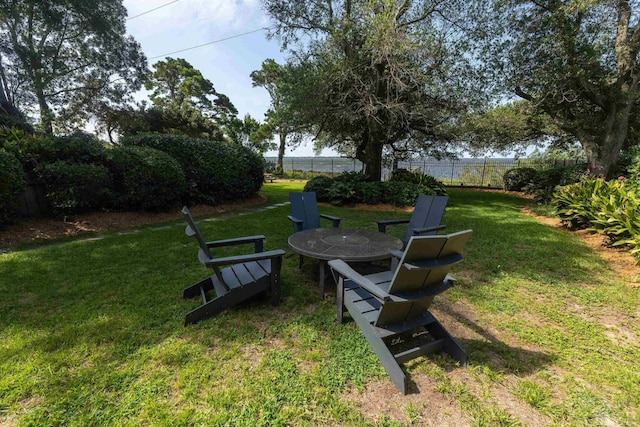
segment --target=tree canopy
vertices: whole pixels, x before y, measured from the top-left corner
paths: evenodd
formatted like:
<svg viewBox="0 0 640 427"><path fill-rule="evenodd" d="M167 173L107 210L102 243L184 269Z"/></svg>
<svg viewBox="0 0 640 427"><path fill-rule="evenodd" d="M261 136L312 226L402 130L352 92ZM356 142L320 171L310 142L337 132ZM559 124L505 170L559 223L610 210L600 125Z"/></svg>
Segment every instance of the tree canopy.
<svg viewBox="0 0 640 427"><path fill-rule="evenodd" d="M461 24L465 22L462 13L468 13L470 8L465 2L454 0L424 1L342 1L262 0L275 25L271 33L293 52L291 64L298 67L297 84L291 86L292 107L299 111L304 122L310 124L320 144L351 154L363 162L369 179L378 181L381 176L382 153L385 147L412 147L428 152L444 152L452 136L447 134L452 121L474 103L481 91L475 91L476 73L480 71L475 65L471 48L472 39Z"/></svg>
<svg viewBox="0 0 640 427"><path fill-rule="evenodd" d="M492 50L497 80L502 80L507 90L529 103L534 114L546 113L557 128L580 142L586 154L591 174L610 178L615 171L617 160L624 146L637 143L630 133L636 134L640 121L638 105L640 71L638 67L638 56L640 49L640 1L557 0L535 1L513 0L496 0L496 19L492 27L500 31L494 35Z"/></svg>
<svg viewBox="0 0 640 427"><path fill-rule="evenodd" d="M87 121L91 112L91 107L99 100L110 100L119 101L140 88L146 71L146 59L142 53L139 44L131 37L127 37L125 26L126 11L121 0L0 0L0 37L2 44L0 51L0 82L2 97L23 109L38 111L43 129L50 134L55 128L61 131Z"/></svg>
<svg viewBox="0 0 640 427"><path fill-rule="evenodd" d="M278 138L277 148L278 152L275 172L280 175L283 171L283 160L286 148L296 146L302 141L304 124L299 122L299 116L290 103L290 95L297 92L291 87L297 85L295 73L297 69L289 64L281 65L271 59L266 59L261 65L261 69L253 71L250 75L252 79L254 87L258 86L266 89L271 99L271 106L265 114L266 123L262 125L261 134L271 137L275 134Z"/></svg>

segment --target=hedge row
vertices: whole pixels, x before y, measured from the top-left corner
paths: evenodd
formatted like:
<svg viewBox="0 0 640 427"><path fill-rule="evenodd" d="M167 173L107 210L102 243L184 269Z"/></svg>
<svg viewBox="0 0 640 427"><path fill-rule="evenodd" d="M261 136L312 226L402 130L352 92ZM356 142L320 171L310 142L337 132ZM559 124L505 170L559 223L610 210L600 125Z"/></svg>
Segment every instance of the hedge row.
<svg viewBox="0 0 640 427"><path fill-rule="evenodd" d="M139 146L153 148L167 153L177 160L186 175L188 202L215 204L221 201L230 200L244 199L257 193L262 186L264 174L264 165L261 157L257 155L247 148L239 145L215 142L182 136L177 136L153 134L154 135L134 135L123 138L121 143L126 146Z"/></svg>
<svg viewBox="0 0 640 427"><path fill-rule="evenodd" d="M0 128L0 200L2 207L0 214L0 226L15 219L18 196L24 188L26 175L30 181L45 186L47 198L55 214L65 216L85 211L103 209L126 210L164 210L182 204L205 203L214 205L223 201L242 199L255 195L263 183L263 165L261 157L244 147L224 142L202 140L179 136L155 135L123 138L123 145L108 147L92 135L79 133L63 137L50 137L37 135L14 128Z"/></svg>

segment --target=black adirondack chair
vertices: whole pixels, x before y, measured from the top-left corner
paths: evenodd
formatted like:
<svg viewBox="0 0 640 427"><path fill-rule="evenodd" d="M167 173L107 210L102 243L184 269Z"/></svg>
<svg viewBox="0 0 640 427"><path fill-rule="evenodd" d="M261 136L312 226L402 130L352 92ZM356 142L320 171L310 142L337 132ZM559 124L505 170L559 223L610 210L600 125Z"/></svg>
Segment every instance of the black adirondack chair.
<svg viewBox="0 0 640 427"><path fill-rule="evenodd" d="M187 224L185 231L186 235L195 237L199 245L198 258L201 263L214 271L213 275L184 289L183 298L192 298L198 296L202 298L202 305L188 312L185 319L185 326L216 315L228 308L270 289L270 303L275 306L280 304L280 274L284 250L263 251L264 235L260 235L206 242L194 221L187 207L183 207L182 213L185 217ZM212 248L244 244L253 244L255 253L251 254L218 258L213 257Z"/></svg>
<svg viewBox="0 0 640 427"><path fill-rule="evenodd" d="M341 218L319 213L316 196L316 192L290 192L289 197L291 205L291 210L292 214L287 217L292 221L294 229L294 233L305 230L319 228L321 227L320 219L322 218L330 220L334 228L340 227Z"/></svg>
<svg viewBox="0 0 640 427"><path fill-rule="evenodd" d="M382 220L376 221L379 231L385 233L387 225L408 224L407 230L403 239L404 248L408 244L410 237L415 236L436 234L438 230L444 229L446 226L440 224L448 201L448 196L419 195L413 213L410 219L387 220Z"/></svg>
<svg viewBox="0 0 640 427"><path fill-rule="evenodd" d="M452 265L463 260L462 251L473 231L466 230L448 235L412 236L395 269L379 273L364 275L359 274L342 260L329 261L329 265L337 279L337 322L342 323L344 306L359 327L394 383L403 394L407 393L408 381L400 365L417 357L439 351L446 352L463 366L466 366L466 352L428 310L435 296L450 288L455 279L448 274Z"/></svg>
<svg viewBox="0 0 640 427"><path fill-rule="evenodd" d="M294 233L305 230L319 228L321 227L320 219L323 218L331 221L333 227L337 229L340 225L341 218L319 213L316 196L316 192L290 192L289 196L292 214L287 217L293 223ZM299 266L301 267L303 263L303 255L299 256Z"/></svg>

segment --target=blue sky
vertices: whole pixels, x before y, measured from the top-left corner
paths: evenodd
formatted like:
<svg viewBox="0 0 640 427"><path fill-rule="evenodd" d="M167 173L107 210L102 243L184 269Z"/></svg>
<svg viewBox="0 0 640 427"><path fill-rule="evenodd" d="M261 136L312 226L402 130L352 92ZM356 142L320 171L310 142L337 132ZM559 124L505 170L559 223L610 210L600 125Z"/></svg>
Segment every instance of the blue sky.
<svg viewBox="0 0 640 427"><path fill-rule="evenodd" d="M283 64L287 55L280 51L279 43L275 40L268 41L264 30L241 36L237 35L270 26L270 21L263 11L259 0L179 0L169 4L172 0L123 0L128 12L127 31L139 42L151 65L167 56L185 59L213 83L217 91L226 94L237 108L241 118L247 113L261 121L270 104L270 97L262 87L253 88L250 73L260 68L263 61L269 57ZM310 144L294 151L288 150L286 155L308 156L314 154ZM177 53L173 52L224 39L230 37L234 38ZM325 151L321 155L332 155L331 151Z"/></svg>

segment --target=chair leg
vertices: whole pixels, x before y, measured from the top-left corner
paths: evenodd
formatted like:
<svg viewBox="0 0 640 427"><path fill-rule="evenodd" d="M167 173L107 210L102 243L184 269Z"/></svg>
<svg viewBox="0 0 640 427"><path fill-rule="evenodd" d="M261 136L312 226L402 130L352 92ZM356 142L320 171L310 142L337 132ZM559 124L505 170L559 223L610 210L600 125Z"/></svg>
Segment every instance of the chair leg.
<svg viewBox="0 0 640 427"><path fill-rule="evenodd" d="M282 260L280 257L272 259L271 272L271 293L270 302L272 306L277 306L280 304L281 296L281 290L280 275Z"/></svg>
<svg viewBox="0 0 640 427"><path fill-rule="evenodd" d="M369 322L348 299L344 301L352 317L359 327L376 355L393 382L402 394L407 394L408 390L408 383L406 375L397 361L394 355L389 349L383 340L374 330Z"/></svg>

